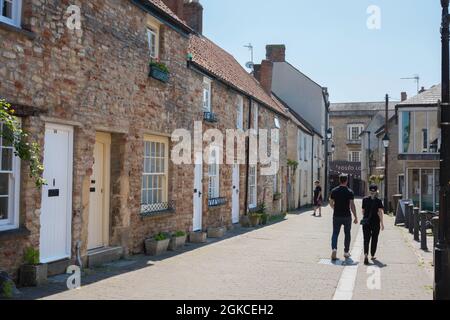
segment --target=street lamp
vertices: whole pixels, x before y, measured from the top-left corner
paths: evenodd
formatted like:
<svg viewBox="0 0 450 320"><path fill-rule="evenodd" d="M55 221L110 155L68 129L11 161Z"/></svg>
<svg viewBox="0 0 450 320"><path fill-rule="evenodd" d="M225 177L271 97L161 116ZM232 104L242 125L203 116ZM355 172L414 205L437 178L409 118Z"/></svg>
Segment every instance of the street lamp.
<svg viewBox="0 0 450 320"><path fill-rule="evenodd" d="M435 300L450 300L450 279L449 248L450 232L448 220L449 220L450 198L449 192L450 170L450 110L449 106L450 98L450 48L449 40L450 36L449 15L449 0L441 0L442 12L441 40L442 42L442 79L441 126L442 138L440 160L440 206L439 225L438 240L435 249L435 272L434 295Z"/></svg>
<svg viewBox="0 0 450 320"><path fill-rule="evenodd" d="M385 209L385 213L388 214L389 208L389 204L388 185L388 151L390 144L390 139L388 134L387 131L382 141L383 145L385 149L385 160L384 189L385 198L384 203Z"/></svg>
<svg viewBox="0 0 450 320"><path fill-rule="evenodd" d="M331 154L334 154L336 150L336 146L333 144L331 148Z"/></svg>
<svg viewBox="0 0 450 320"><path fill-rule="evenodd" d="M330 140L332 139L332 130L330 127L327 131L327 139Z"/></svg>

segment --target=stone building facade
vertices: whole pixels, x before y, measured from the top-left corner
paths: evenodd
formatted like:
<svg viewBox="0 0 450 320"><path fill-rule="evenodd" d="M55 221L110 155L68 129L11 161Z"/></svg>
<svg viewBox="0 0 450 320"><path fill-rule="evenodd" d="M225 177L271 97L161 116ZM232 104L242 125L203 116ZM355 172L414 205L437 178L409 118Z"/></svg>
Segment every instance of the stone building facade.
<svg viewBox="0 0 450 320"><path fill-rule="evenodd" d="M169 151L178 143L170 138L175 129L184 129L193 139L196 121L203 125L203 132L214 127L221 130L236 128L237 119L241 118L244 127L249 125L250 106L256 101L260 106L260 127L273 127L273 117L279 117L281 125L280 141L282 153L286 150L284 110L279 107L250 76L230 81L222 75L200 71L204 62L195 51L195 42L200 39L198 27L200 18L196 16L197 25L189 26L178 16L160 0L142 1L122 1L102 0L94 2L76 1L72 3L80 8L81 28L72 30L65 25L70 17L66 2L22 0L22 17L17 25L0 22L0 77L0 96L10 102L21 118L23 127L41 147L47 185L38 191L29 175L27 164L11 157L11 167L1 173L11 180L8 192L9 204L2 207L0 231L0 268L16 276L16 271L23 261L23 253L26 247L40 248L41 262L74 261L79 252L84 264L89 264L90 254L98 248L117 248L121 256L143 252L143 239L161 232L204 230L218 226L230 226L234 223L232 210L233 194L232 166L220 165L218 183L219 195L224 201L212 206L208 195L211 181L209 167L204 165L197 180L195 164L174 164ZM238 186L240 191L237 218L246 213L246 177L248 169L245 164L240 166ZM170 71L170 80L166 83L149 76L150 59L164 63ZM218 122L208 122L205 113L205 76L211 79L210 101ZM272 186L273 180L261 178L258 187L260 200L264 191ZM284 154L281 160L280 187L285 187L286 162ZM203 10L199 2L189 3L189 13L201 14ZM238 108L239 97L243 97L242 109ZM285 201L281 200L280 210L285 210ZM194 200L203 194L200 205ZM199 217L195 216L195 205L199 208ZM274 211L278 206L267 201ZM195 158L192 149L189 158ZM208 55L207 62L215 58Z"/></svg>

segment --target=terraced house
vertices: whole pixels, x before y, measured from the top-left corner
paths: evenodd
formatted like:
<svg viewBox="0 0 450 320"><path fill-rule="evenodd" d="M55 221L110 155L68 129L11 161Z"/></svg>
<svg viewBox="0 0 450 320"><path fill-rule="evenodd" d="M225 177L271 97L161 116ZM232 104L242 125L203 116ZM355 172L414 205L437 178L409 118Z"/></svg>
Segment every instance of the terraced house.
<svg viewBox="0 0 450 320"><path fill-rule="evenodd" d="M73 1L79 7L80 21L69 27L76 17L76 10L68 9L66 2L52 1L11 0L1 1L0 32L0 96L12 104L24 128L41 146L47 184L41 190L36 188L26 165L7 151L10 147L2 146L3 157L9 165L2 166L1 176L0 229L0 268L15 276L23 260L24 249L28 247L39 249L41 262L49 264L51 273L63 272L65 266L80 257L85 265L94 264L101 255L119 257L142 252L144 239L160 232L185 231L200 231L219 226L231 227L250 209L265 201L272 212L286 211L286 198L273 195L286 193L286 111L233 57L201 34L203 8L198 1L125 0ZM183 129L193 137L199 124L203 133L210 129L280 129L280 134L275 137L280 146L280 169L275 176L261 176L261 166L222 164L218 160L208 164L174 163L172 149L179 141L170 139L174 130ZM191 149L186 156L192 159L202 156ZM219 159L221 155L211 151L210 158Z"/></svg>

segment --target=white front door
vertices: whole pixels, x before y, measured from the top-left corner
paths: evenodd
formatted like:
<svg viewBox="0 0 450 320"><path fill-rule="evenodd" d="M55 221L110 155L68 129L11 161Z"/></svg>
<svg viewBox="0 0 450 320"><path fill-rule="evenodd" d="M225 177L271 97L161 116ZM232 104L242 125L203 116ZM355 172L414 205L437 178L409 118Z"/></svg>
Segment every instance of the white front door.
<svg viewBox="0 0 450 320"><path fill-rule="evenodd" d="M94 149L94 161L93 172L90 183L89 217L88 240L88 250L100 248L108 245L109 231L109 175L110 143L111 139L109 134L103 133L97 133L96 137L96 141Z"/></svg>
<svg viewBox="0 0 450 320"><path fill-rule="evenodd" d="M40 234L40 257L41 263L48 263L72 257L71 256L72 185L73 159L73 127L50 124L46 124L45 132L44 159L44 172L43 176L47 183L42 189L42 201L40 221L41 225Z"/></svg>
<svg viewBox="0 0 450 320"><path fill-rule="evenodd" d="M194 182L193 208L193 231L202 231L202 215L203 193L203 187L202 183L203 177L203 172L202 155L197 155L197 160L195 165Z"/></svg>
<svg viewBox="0 0 450 320"><path fill-rule="evenodd" d="M234 166L233 164L233 176L232 189L233 187L232 194L232 223L235 224L239 223L240 217L240 174L239 165L235 164Z"/></svg>

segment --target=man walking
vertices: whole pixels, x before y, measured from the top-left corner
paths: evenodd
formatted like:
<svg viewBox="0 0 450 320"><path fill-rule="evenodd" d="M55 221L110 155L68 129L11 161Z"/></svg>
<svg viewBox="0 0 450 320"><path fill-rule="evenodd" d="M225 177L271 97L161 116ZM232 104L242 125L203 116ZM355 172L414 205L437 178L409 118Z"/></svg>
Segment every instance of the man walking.
<svg viewBox="0 0 450 320"><path fill-rule="evenodd" d="M339 179L340 185L331 192L330 201L330 205L334 210L333 225L332 248L332 260L337 261L337 256L338 240L342 225L344 226L345 238L345 247L344 256L346 259L350 258L351 233L352 213L354 217L354 223L358 225L358 220L355 203L354 202L354 193L348 186L348 175L341 175Z"/></svg>

